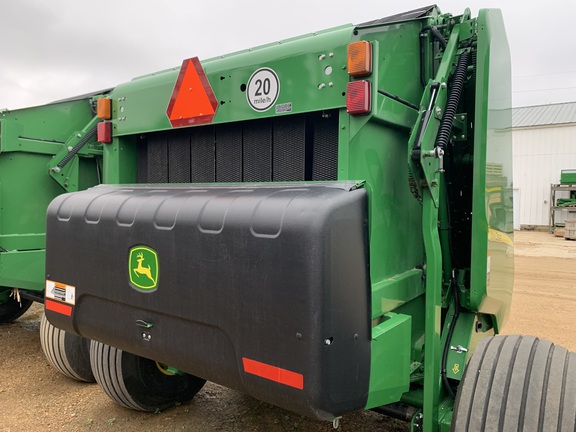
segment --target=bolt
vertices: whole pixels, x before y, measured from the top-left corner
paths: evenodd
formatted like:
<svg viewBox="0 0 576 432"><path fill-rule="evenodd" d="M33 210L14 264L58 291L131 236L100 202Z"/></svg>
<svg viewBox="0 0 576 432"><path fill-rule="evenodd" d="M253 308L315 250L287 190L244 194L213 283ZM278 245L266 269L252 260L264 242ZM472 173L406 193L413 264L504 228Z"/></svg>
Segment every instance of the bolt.
<svg viewBox="0 0 576 432"><path fill-rule="evenodd" d="M334 57L334 53L330 52L332 53L329 53L329 57L332 57L330 58Z"/></svg>
<svg viewBox="0 0 576 432"><path fill-rule="evenodd" d="M318 60L320 60L320 61L326 58L326 55L325 54L321 54L320 56L319 54Z"/></svg>
<svg viewBox="0 0 576 432"><path fill-rule="evenodd" d="M465 135L463 133L461 136L461 139L465 139Z"/></svg>
<svg viewBox="0 0 576 432"><path fill-rule="evenodd" d="M326 84L322 83L318 85L318 89L320 90L324 88L326 86L324 85Z"/></svg>
<svg viewBox="0 0 576 432"><path fill-rule="evenodd" d="M331 338L327 338L326 340L325 338L325 344L326 346L330 346L332 343L333 342Z"/></svg>
<svg viewBox="0 0 576 432"><path fill-rule="evenodd" d="M67 149L70 153L73 149L73 147L72 146L68 146Z"/></svg>

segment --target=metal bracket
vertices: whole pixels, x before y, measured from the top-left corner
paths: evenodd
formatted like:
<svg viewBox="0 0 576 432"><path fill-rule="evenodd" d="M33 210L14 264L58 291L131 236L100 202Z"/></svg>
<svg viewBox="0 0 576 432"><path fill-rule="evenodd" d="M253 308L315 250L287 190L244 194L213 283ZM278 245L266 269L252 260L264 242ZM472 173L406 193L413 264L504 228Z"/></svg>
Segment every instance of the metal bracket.
<svg viewBox="0 0 576 432"><path fill-rule="evenodd" d="M430 192L435 208L439 207L439 174L444 171L443 155L436 151L435 147L436 139L448 97L447 81L452 71L454 60L458 52L459 32L457 25L452 31L434 80L429 82L419 105L427 108L420 111L417 123L419 127L414 128L409 141L409 168L414 180L410 185L418 189L415 195L422 196L425 188Z"/></svg>
<svg viewBox="0 0 576 432"><path fill-rule="evenodd" d="M78 155L102 155L102 150L91 148L87 150L86 147L88 143L93 142L99 120L96 116L80 131L73 133L63 146L61 150L52 158L48 164L49 175L68 192L78 191L79 175L79 164Z"/></svg>
<svg viewBox="0 0 576 432"><path fill-rule="evenodd" d="M468 130L467 125L467 113L459 113L455 115L455 116L452 128L454 133L453 132L452 140L456 142L465 142L468 138L467 134Z"/></svg>

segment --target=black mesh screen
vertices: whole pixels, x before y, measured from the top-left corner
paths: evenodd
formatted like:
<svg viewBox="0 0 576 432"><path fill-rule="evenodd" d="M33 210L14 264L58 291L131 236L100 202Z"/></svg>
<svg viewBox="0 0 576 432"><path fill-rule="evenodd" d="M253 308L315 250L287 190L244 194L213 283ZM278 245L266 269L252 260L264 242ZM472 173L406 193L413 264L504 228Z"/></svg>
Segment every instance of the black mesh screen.
<svg viewBox="0 0 576 432"><path fill-rule="evenodd" d="M336 116L325 117L324 121L318 123L314 129L313 163L312 166L312 180L316 181L323 180L333 180L337 178L338 147L332 144L338 140L338 120Z"/></svg>
<svg viewBox="0 0 576 432"><path fill-rule="evenodd" d="M185 131L179 130L172 138L168 147L168 181L171 183L187 183L191 181L190 148L190 134Z"/></svg>
<svg viewBox="0 0 576 432"><path fill-rule="evenodd" d="M263 121L247 122L243 125L243 178L245 182L272 181L272 154L273 144L272 125L271 120L267 119Z"/></svg>
<svg viewBox="0 0 576 432"><path fill-rule="evenodd" d="M312 113L233 123L178 129L147 134L138 146L138 174L137 179L138 183L221 182L259 182L284 181L337 180L338 132L338 111Z"/></svg>
<svg viewBox="0 0 576 432"><path fill-rule="evenodd" d="M191 181L194 183L199 183L214 182L216 173L215 156L215 131L213 126L206 126L201 128L185 129L184 131L190 134L190 148ZM171 131L161 133L170 135Z"/></svg>

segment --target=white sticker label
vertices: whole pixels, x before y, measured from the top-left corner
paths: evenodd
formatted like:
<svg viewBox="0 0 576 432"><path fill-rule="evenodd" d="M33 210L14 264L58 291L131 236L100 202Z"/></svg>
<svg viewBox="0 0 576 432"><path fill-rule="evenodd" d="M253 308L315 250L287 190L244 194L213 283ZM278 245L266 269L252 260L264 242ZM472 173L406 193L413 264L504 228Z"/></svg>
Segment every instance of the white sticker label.
<svg viewBox="0 0 576 432"><path fill-rule="evenodd" d="M269 68L261 68L253 73L248 82L246 93L249 105L255 110L261 112L268 110L276 101L278 97L280 89L280 85L278 76L275 71Z"/></svg>
<svg viewBox="0 0 576 432"><path fill-rule="evenodd" d="M46 280L46 284L45 297L63 302L74 305L75 303L75 287L61 283L52 281L50 280Z"/></svg>

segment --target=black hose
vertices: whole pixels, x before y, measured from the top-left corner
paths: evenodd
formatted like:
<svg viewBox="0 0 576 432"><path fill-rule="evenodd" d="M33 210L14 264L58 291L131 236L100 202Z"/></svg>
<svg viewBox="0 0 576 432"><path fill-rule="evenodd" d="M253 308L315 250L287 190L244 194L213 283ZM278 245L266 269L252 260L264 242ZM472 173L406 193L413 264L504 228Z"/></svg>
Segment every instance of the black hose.
<svg viewBox="0 0 576 432"><path fill-rule="evenodd" d="M447 45L446 41L438 29L439 28L443 28L447 26L443 26L439 27L437 26L427 26L421 29L421 31L430 31L434 38L434 39L438 41L442 47L442 49L445 49Z"/></svg>
<svg viewBox="0 0 576 432"><path fill-rule="evenodd" d="M446 368L448 351L450 347L450 342L452 338L460 311L460 304L459 289L453 272L451 280L451 285L455 310L448 332L447 338L443 349L441 365L441 376L443 385L445 390L451 398L455 397L454 391L452 389L448 380Z"/></svg>
<svg viewBox="0 0 576 432"><path fill-rule="evenodd" d="M383 95L396 101L404 105L417 111L420 110L418 106L395 95L387 92L383 90L378 89L378 93Z"/></svg>
<svg viewBox="0 0 576 432"><path fill-rule="evenodd" d="M466 81L467 71L471 56L470 52L466 49L461 55L455 71L450 93L442 119L437 137L435 146L444 149L447 145L450 139L451 130L465 82Z"/></svg>
<svg viewBox="0 0 576 432"><path fill-rule="evenodd" d="M438 26L427 26L423 27L420 33L420 77L422 86L426 86L425 69L424 71L425 66L424 62L425 56L425 48L424 39L426 35L423 32L430 30L434 38L439 42L443 49L445 49L447 44L445 39L439 31L439 29L443 29L446 28L446 25L442 25Z"/></svg>

